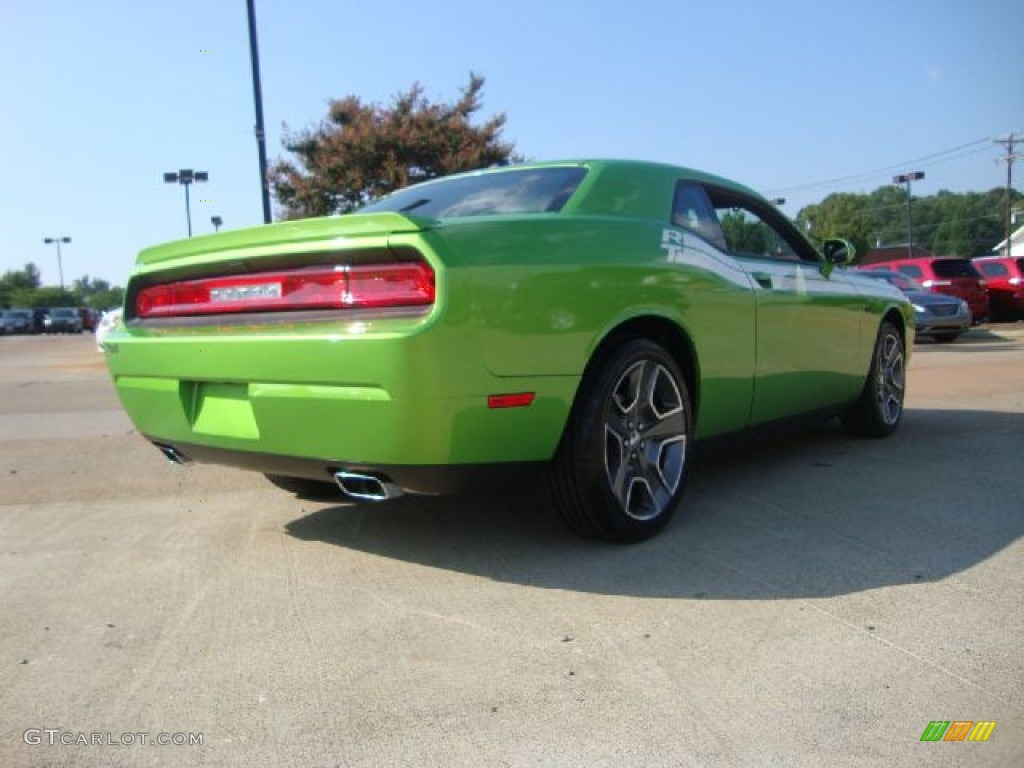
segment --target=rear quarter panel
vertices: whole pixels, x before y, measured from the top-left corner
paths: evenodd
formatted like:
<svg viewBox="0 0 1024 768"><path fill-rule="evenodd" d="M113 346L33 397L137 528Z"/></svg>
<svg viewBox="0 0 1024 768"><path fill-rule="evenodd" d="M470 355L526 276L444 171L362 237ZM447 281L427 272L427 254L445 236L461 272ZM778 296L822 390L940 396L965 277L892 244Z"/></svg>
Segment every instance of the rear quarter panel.
<svg viewBox="0 0 1024 768"><path fill-rule="evenodd" d="M749 280L738 270L731 277L702 267L685 258L672 259L677 251L664 245L666 226L655 220L593 215L533 217L481 217L448 222L427 237L448 267L451 309L473 329L475 343L489 371L500 377L581 375L599 343L620 324L638 317L659 317L676 324L689 338L698 359L699 398L698 437L744 427L749 414L754 369L755 311ZM456 309L459 294L472 301L468 309ZM688 246L699 249L699 239L687 236ZM470 290L462 294L457 285Z"/></svg>

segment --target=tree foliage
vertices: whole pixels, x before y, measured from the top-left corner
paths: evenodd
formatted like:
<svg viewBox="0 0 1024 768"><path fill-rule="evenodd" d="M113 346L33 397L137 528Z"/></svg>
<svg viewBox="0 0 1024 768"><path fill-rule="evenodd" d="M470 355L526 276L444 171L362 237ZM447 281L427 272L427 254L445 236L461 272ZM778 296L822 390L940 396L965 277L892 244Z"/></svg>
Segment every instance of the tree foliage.
<svg viewBox="0 0 1024 768"><path fill-rule="evenodd" d="M72 288L85 305L100 310L118 307L122 305L124 297L124 289L119 286L113 286L106 281L98 278L92 279L87 275L75 280Z"/></svg>
<svg viewBox="0 0 1024 768"><path fill-rule="evenodd" d="M988 253L1005 238L1005 191L997 188L984 193L955 193L944 190L933 196L911 198L910 203L914 243L924 247L936 255L950 255L970 258ZM821 240L828 237L844 237L852 241L860 255L879 245L900 245L908 243L907 200L906 190L887 185L867 194L838 193L828 196L821 203L804 207L797 216L797 221L814 239ZM1018 205L1024 197L1014 191L1014 200Z"/></svg>
<svg viewBox="0 0 1024 768"><path fill-rule="evenodd" d="M0 278L0 308L22 307L27 308L65 306L89 306L99 310L122 306L125 290L119 286L111 286L107 281L100 279L91 279L87 276L76 280L70 289L41 285L40 271L33 263L29 263L21 270L6 271Z"/></svg>
<svg viewBox="0 0 1024 768"><path fill-rule="evenodd" d="M0 308L9 308L17 306L27 306L15 302L16 297L36 289L40 284L40 273L37 267L32 263L27 263L22 270L9 270L0 279Z"/></svg>
<svg viewBox="0 0 1024 768"><path fill-rule="evenodd" d="M460 98L452 103L430 103L418 83L395 97L389 107L364 103L355 95L331 102L326 120L314 129L292 133L287 131L283 144L295 157L294 161L278 160L269 171L270 184L286 219L351 211L368 201L410 184L457 172L504 164L513 160L513 146L499 138L507 117L502 112L476 127L469 120L480 108L484 78L471 73L468 84L462 89Z"/></svg>

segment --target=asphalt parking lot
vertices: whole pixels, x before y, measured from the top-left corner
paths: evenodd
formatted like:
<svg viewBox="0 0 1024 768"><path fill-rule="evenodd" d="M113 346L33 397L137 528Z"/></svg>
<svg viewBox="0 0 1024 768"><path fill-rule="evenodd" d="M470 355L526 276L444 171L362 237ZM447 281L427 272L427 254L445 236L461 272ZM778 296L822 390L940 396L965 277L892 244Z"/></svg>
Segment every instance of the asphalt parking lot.
<svg viewBox="0 0 1024 768"><path fill-rule="evenodd" d="M1024 326L978 328L953 345L917 344L910 370L908 409L901 430L888 441L852 441L833 423L704 458L694 466L684 508L660 538L625 548L579 540L567 533L538 495L448 500L403 499L379 507L299 500L248 473L208 466L174 467L131 430L90 337L0 337L0 765L5 766L815 766L1021 766L1024 758ZM924 730L934 721L996 721L987 742L921 742Z"/></svg>

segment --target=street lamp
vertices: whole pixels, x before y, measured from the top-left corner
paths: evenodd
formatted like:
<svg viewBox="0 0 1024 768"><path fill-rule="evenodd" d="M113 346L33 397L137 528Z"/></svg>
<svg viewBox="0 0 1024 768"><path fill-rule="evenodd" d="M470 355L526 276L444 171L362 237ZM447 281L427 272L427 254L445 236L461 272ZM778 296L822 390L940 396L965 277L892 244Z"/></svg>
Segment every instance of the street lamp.
<svg viewBox="0 0 1024 768"><path fill-rule="evenodd" d="M61 291L64 289L62 266L61 250L60 246L62 242L66 244L71 242L71 238L64 236L65 237L49 238L51 237L44 238L44 244L55 244L57 249L58 265Z"/></svg>
<svg viewBox="0 0 1024 768"><path fill-rule="evenodd" d="M215 232L219 232L219 228L223 225L223 221L222 217L218 216L211 216L211 223L215 228Z"/></svg>
<svg viewBox="0 0 1024 768"><path fill-rule="evenodd" d="M204 182L208 181L208 173L201 171L194 171L190 169L183 169L176 172L166 172L163 174L165 183L179 183L185 187L185 197L188 232L188 237L191 238L192 234L190 210L189 187L193 182Z"/></svg>
<svg viewBox="0 0 1024 768"><path fill-rule="evenodd" d="M908 251L908 258L913 258L912 218L911 215L911 181L923 179L925 176L924 172L920 171L897 175L893 179L893 184L906 184L907 205Z"/></svg>

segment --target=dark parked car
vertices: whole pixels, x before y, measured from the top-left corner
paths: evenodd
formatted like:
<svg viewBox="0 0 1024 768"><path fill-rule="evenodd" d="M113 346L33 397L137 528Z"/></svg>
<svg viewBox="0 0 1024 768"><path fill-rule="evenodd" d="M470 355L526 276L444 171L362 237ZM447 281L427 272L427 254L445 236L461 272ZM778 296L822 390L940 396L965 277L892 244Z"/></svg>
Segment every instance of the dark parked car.
<svg viewBox="0 0 1024 768"><path fill-rule="evenodd" d="M972 323L972 315L969 307L965 301L953 296L930 292L922 285L905 274L890 270L864 270L860 273L866 277L883 280L900 289L911 300L915 313L915 328L918 336L930 336L938 342L952 342L962 333L968 331Z"/></svg>
<svg viewBox="0 0 1024 768"><path fill-rule="evenodd" d="M49 319L51 310L48 308L36 308L32 310L32 326L30 332L36 334L47 332L49 324Z"/></svg>
<svg viewBox="0 0 1024 768"><path fill-rule="evenodd" d="M46 333L81 333L83 329L81 317L77 308L55 308L50 310L49 314L44 321L44 329Z"/></svg>
<svg viewBox="0 0 1024 768"><path fill-rule="evenodd" d="M8 334L23 334L30 333L32 329L32 311L28 309L17 309L4 310L3 315L3 320L0 324L0 332Z"/></svg>

